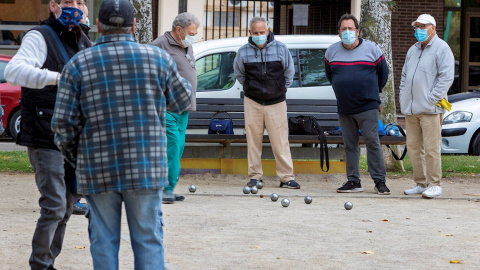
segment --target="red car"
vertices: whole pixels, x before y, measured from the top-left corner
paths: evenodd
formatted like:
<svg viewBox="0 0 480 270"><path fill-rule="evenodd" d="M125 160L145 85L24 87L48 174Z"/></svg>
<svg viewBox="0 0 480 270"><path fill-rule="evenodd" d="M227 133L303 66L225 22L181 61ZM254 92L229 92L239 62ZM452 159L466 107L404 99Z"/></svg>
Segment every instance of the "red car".
<svg viewBox="0 0 480 270"><path fill-rule="evenodd" d="M21 112L20 108L21 88L20 86L12 86L5 81L4 75L4 71L7 63L11 60L12 56L0 54L0 101L2 106L4 110L4 114L1 119L3 123L3 126L8 134L15 139L20 129Z"/></svg>

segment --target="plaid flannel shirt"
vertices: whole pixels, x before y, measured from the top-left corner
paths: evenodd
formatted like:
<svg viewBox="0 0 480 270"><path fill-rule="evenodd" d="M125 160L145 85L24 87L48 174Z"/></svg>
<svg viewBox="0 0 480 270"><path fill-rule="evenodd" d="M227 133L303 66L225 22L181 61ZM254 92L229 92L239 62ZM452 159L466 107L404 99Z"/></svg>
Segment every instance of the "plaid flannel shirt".
<svg viewBox="0 0 480 270"><path fill-rule="evenodd" d="M131 35L123 34L101 36L93 47L77 53L65 67L61 75L54 114L52 121L52 128L55 133L55 142L67 160L76 167L78 193L87 195L115 191L147 189L159 189L163 187L167 172L165 121L166 110L177 113L187 110L191 102L192 87L189 82L179 75L174 59L160 48L136 43Z"/></svg>

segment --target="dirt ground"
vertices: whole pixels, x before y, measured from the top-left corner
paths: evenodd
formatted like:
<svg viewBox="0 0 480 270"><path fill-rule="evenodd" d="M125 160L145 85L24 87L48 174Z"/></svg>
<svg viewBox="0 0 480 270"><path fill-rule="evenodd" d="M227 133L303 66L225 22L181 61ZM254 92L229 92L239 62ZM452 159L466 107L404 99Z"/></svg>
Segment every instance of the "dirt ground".
<svg viewBox="0 0 480 270"><path fill-rule="evenodd" d="M302 186L301 190L280 189L276 177L264 178L265 186L257 195L244 195L242 190L247 181L246 177L241 175L207 175L186 175L181 178L176 192L186 196L185 201L163 206L165 226L164 239L167 269L415 269L480 269L480 178L456 179L445 179L442 183L444 190L442 198L427 200L417 196L405 196L402 191L414 184L410 178L391 178L386 181L392 192L390 196L381 196L373 193L373 181L367 176L363 176L364 193L340 194L334 192L344 181L344 175L297 175L297 180ZM28 259L31 249L31 239L39 213L38 196L33 174L1 174L0 179L0 269L28 269ZM68 224L63 250L57 259L55 266L59 269L92 269L87 230L87 218L73 215ZM133 255L131 250L127 223L124 217L122 227L122 240L120 254L120 269L133 269ZM283 197L291 200L290 207L282 207L280 201ZM269 195L275 192L281 197L277 202L271 202ZM351 201L354 205L352 210L346 211L343 206L346 201ZM305 204L303 200L307 194L313 197L313 204ZM195 184L198 190L194 193L188 193L189 184ZM461 263L452 264L456 259Z"/></svg>

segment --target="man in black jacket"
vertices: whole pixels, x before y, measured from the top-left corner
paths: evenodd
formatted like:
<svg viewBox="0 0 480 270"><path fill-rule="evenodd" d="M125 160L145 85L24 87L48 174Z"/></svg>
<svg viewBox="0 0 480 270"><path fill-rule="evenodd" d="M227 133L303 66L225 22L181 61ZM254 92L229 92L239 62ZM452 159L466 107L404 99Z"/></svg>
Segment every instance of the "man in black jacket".
<svg viewBox="0 0 480 270"><path fill-rule="evenodd" d="M295 71L292 57L287 47L282 43L274 39L274 35L268 30L266 19L259 17L253 17L250 22L250 37L247 44L240 48L234 62L234 69L237 80L242 84L245 92L244 107L248 154L248 172L250 180L247 184L250 188L256 185L258 181L262 181L263 174L261 157L264 129L267 129L276 163L276 171L280 181L280 187L299 189L300 185L294 180L293 165L288 138L286 94L287 88L291 85Z"/></svg>
<svg viewBox="0 0 480 270"><path fill-rule="evenodd" d="M54 143L54 134L51 129L51 119L55 104L58 81L61 71L68 60L79 51L92 45L79 26L83 14L82 10L84 5L83 0L51 0L49 4L50 12L49 18L27 33L23 39L21 47L5 69L5 78L10 84L22 86L22 118L20 130L17 139L17 143L28 147L28 153L30 161L35 173L35 180L41 195L39 201L41 210L32 242L32 253L29 261L32 269L54 269L54 262L61 250L67 222L72 212L73 199L70 188L75 177L74 170L68 163L64 162L64 158Z"/></svg>

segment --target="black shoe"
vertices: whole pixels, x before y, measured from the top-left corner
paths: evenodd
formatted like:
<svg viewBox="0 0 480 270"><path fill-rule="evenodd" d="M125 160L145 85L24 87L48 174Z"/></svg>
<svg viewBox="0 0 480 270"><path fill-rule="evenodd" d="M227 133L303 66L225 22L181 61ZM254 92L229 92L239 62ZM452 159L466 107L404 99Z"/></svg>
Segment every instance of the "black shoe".
<svg viewBox="0 0 480 270"><path fill-rule="evenodd" d="M280 187L284 187L294 189L300 189L300 185L294 180L291 180L285 183L281 182L280 183Z"/></svg>
<svg viewBox="0 0 480 270"><path fill-rule="evenodd" d="M250 179L250 180L247 184L248 187L251 187L256 186L257 182L263 182L262 180Z"/></svg>
<svg viewBox="0 0 480 270"><path fill-rule="evenodd" d="M387 186L386 187L385 181L380 181L375 184L375 188L374 189L378 194L383 195L390 195L390 191Z"/></svg>
<svg viewBox="0 0 480 270"><path fill-rule="evenodd" d="M184 196L175 194L175 201L182 201L186 198Z"/></svg>
<svg viewBox="0 0 480 270"><path fill-rule="evenodd" d="M86 204L82 203L81 204L78 200L77 202L73 204L73 210L72 214L77 215L85 215L87 208Z"/></svg>
<svg viewBox="0 0 480 270"><path fill-rule="evenodd" d="M348 181L344 183L342 187L338 188L337 191L339 193L351 193L362 192L363 190L363 189L360 182Z"/></svg>

